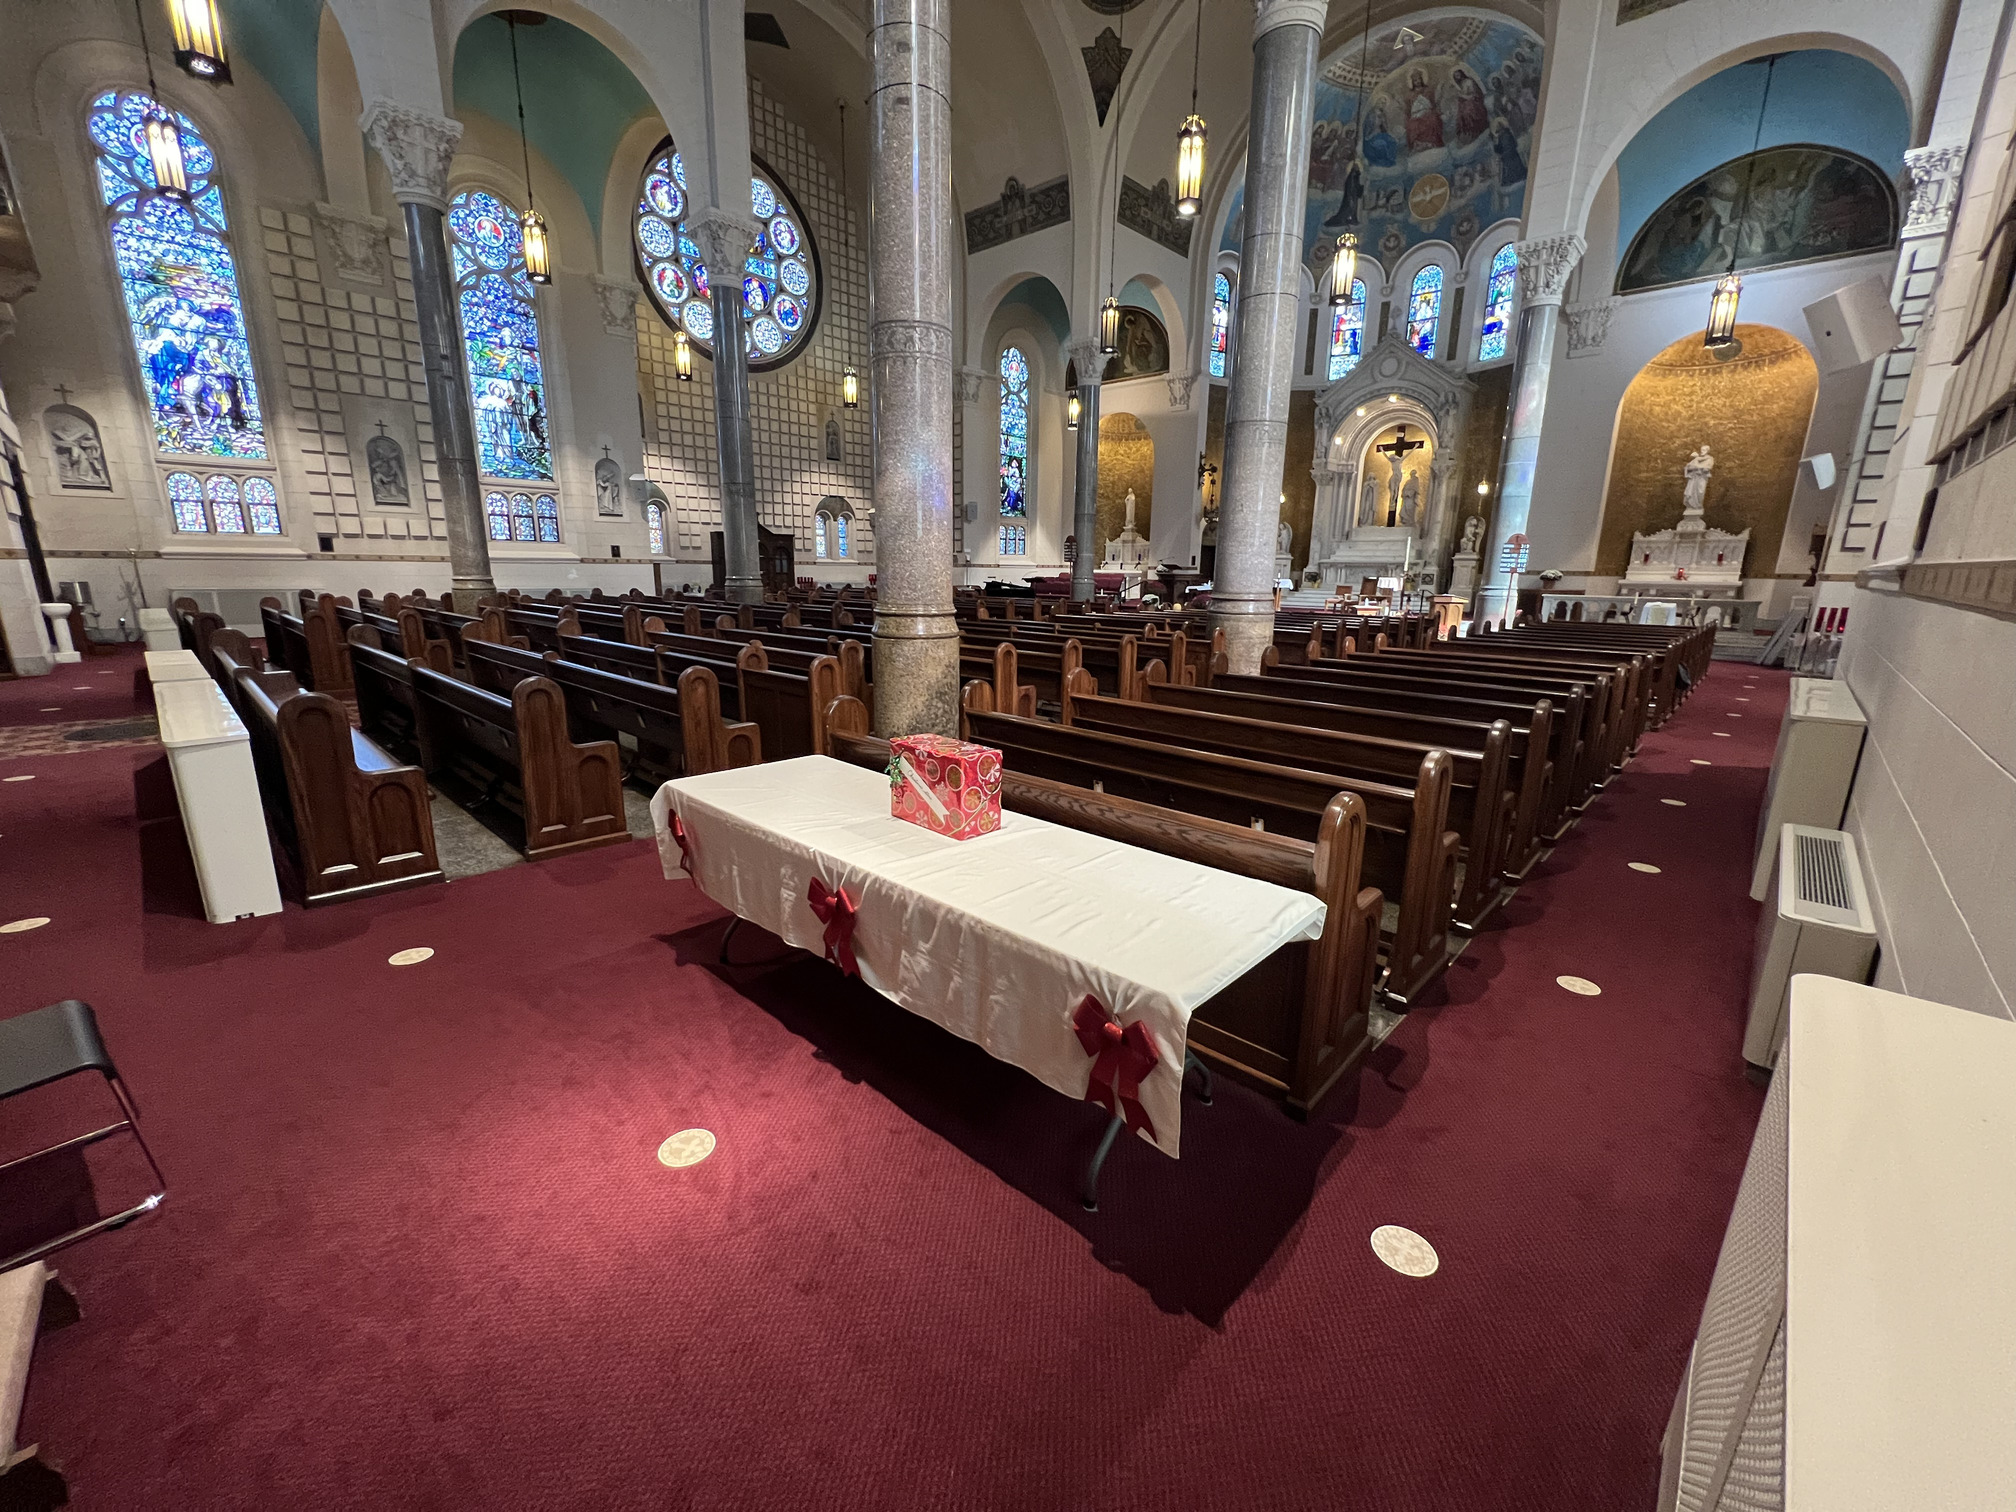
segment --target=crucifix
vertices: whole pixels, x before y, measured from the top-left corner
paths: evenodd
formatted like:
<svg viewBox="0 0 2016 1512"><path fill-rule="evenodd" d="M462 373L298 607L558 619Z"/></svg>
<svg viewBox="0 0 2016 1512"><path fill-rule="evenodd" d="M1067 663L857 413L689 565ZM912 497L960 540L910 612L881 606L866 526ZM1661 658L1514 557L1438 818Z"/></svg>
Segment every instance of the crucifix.
<svg viewBox="0 0 2016 1512"><path fill-rule="evenodd" d="M54 391L59 397L60 402L67 406L72 392L67 385L59 384L55 386Z"/></svg>
<svg viewBox="0 0 2016 1512"><path fill-rule="evenodd" d="M381 437L387 435L387 424L382 419L376 423L378 432Z"/></svg>
<svg viewBox="0 0 2016 1512"><path fill-rule="evenodd" d="M1400 502L1400 477L1405 456L1415 450L1424 449L1428 443L1424 440L1408 440L1408 425L1402 424L1397 429L1396 439L1386 444L1375 446L1374 450L1389 457L1391 461L1392 474L1386 523L1389 527L1399 524Z"/></svg>

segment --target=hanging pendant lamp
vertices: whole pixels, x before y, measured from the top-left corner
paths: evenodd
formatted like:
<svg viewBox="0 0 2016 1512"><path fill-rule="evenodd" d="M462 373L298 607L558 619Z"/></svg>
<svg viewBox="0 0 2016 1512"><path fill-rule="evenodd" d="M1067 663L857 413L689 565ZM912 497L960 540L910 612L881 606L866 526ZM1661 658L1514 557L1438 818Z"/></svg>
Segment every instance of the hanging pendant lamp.
<svg viewBox="0 0 2016 1512"><path fill-rule="evenodd" d="M1176 188L1176 209L1179 215L1187 218L1197 216L1201 207L1201 192L1206 163L1206 123L1197 111L1199 62L1201 55L1202 0L1197 0L1196 34L1193 43L1193 73L1191 109L1179 130Z"/></svg>
<svg viewBox="0 0 2016 1512"><path fill-rule="evenodd" d="M547 285L553 281L549 236L546 223L536 210L529 164L529 144L527 138L516 38L519 12L505 12L505 18L510 37L514 90L517 108L526 191L527 208L520 221L522 250L528 279L534 284Z"/></svg>
<svg viewBox="0 0 2016 1512"><path fill-rule="evenodd" d="M840 116L840 162L842 173L842 201L839 214L840 244L844 255L849 204L846 135L846 101L843 95L837 100ZM860 403L860 379L856 368L850 363L844 367L841 382L841 402L845 409L858 410Z"/></svg>
<svg viewBox="0 0 2016 1512"><path fill-rule="evenodd" d="M1067 391L1066 408L1067 430L1076 431L1079 427L1082 406L1078 389L1074 386Z"/></svg>
<svg viewBox="0 0 2016 1512"><path fill-rule="evenodd" d="M1332 307L1343 307L1352 303L1352 291L1356 276L1358 257L1356 234L1348 231L1339 235L1332 264L1332 276L1329 302Z"/></svg>
<svg viewBox="0 0 2016 1512"><path fill-rule="evenodd" d="M857 370L850 364L844 369L841 382L842 401L843 407L852 410L860 408L860 382Z"/></svg>
<svg viewBox="0 0 2016 1512"><path fill-rule="evenodd" d="M153 68L141 0L134 0L148 84L149 105L143 118L142 133L156 188L163 196L185 202L190 198L186 162L178 127L173 115L161 102Z"/></svg>
<svg viewBox="0 0 2016 1512"><path fill-rule="evenodd" d="M1102 355L1109 356L1117 354L1119 350L1120 307L1116 297L1110 293L1099 311L1099 348Z"/></svg>
<svg viewBox="0 0 2016 1512"><path fill-rule="evenodd" d="M222 84L231 82L231 73L222 38L216 0L167 0L175 44L175 62L187 73L206 82Z"/></svg>
<svg viewBox="0 0 2016 1512"><path fill-rule="evenodd" d="M1767 72L1753 134L1753 148L1747 164L1744 188L1730 249L1729 267L1715 285L1704 335L1704 347L1725 359L1740 353L1741 345L1735 333L1742 281L1736 270L1742 234L1748 215L1762 129L1775 72L1776 54L1767 60Z"/></svg>
<svg viewBox="0 0 2016 1512"><path fill-rule="evenodd" d="M690 382L693 376L691 346L686 332L682 327L674 331L674 365L678 380Z"/></svg>

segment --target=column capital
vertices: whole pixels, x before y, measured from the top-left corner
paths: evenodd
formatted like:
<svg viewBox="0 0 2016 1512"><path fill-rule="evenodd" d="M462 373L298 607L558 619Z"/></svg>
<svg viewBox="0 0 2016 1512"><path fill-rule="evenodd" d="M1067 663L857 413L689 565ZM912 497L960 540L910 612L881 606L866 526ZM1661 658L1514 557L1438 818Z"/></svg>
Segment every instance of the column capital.
<svg viewBox="0 0 2016 1512"><path fill-rule="evenodd" d="M1901 231L1903 237L1941 235L1948 229L1959 200L1962 176L1967 154L1967 144L1910 148L1903 154L1910 183L1910 200Z"/></svg>
<svg viewBox="0 0 2016 1512"><path fill-rule="evenodd" d="M731 281L739 288L743 263L749 255L761 228L751 215L714 207L695 210L685 224L700 248L712 282L717 269L733 270Z"/></svg>
<svg viewBox="0 0 2016 1512"><path fill-rule="evenodd" d="M1101 352L1097 338L1069 342L1064 348L1065 356L1077 369L1079 388L1097 387L1102 382L1106 356Z"/></svg>
<svg viewBox="0 0 2016 1512"><path fill-rule="evenodd" d="M1586 243L1582 236L1571 234L1518 242L1516 248L1521 303L1526 306L1562 303L1570 276L1586 251Z"/></svg>
<svg viewBox="0 0 2016 1512"><path fill-rule="evenodd" d="M398 202L417 203L445 212L450 165L464 129L460 122L380 98L372 99L359 121L360 129L384 162Z"/></svg>
<svg viewBox="0 0 2016 1512"><path fill-rule="evenodd" d="M956 370L956 394L959 402L966 404L979 404L994 397L987 392L990 385L998 389L1000 381L998 375L985 369L962 367Z"/></svg>
<svg viewBox="0 0 2016 1512"><path fill-rule="evenodd" d="M1327 18L1327 0L1254 0L1255 10L1254 37L1256 41L1265 34L1280 27L1298 25L1311 27L1321 34Z"/></svg>

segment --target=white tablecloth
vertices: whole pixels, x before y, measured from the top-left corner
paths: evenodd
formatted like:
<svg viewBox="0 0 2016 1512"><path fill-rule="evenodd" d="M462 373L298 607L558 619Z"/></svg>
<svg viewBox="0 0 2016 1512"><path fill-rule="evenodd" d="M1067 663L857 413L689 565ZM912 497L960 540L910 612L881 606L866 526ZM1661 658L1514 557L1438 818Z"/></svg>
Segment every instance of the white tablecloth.
<svg viewBox="0 0 2016 1512"><path fill-rule="evenodd" d="M1190 1013L1285 943L1319 937L1326 909L1317 897L1004 811L998 832L957 842L890 816L888 779L878 772L825 757L811 756L670 781L654 797L652 808L667 877L685 875L668 815L678 812L691 849L694 880L710 898L798 947L822 953L824 928L807 901L811 878L844 890L860 909L852 943L863 980L902 1006L980 1045L1068 1096L1083 1097L1094 1065L1072 1028L1072 1014L1089 992L1123 1025L1140 1019L1156 1045L1160 1061L1142 1084L1141 1101L1165 1153L1178 1155L1181 1076Z"/></svg>

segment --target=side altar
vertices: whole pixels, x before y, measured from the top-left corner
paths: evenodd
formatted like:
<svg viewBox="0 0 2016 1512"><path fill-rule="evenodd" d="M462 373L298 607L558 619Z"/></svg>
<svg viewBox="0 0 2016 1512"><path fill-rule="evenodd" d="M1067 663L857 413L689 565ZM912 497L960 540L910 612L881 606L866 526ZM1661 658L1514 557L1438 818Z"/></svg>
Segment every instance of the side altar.
<svg viewBox="0 0 2016 1512"><path fill-rule="evenodd" d="M1619 589L1620 594L1701 597L1740 597L1744 586L1743 568L1750 537L1749 530L1733 533L1707 527L1703 510L1716 459L1705 444L1692 453L1684 467L1683 514L1675 526L1661 531L1633 533L1630 561Z"/></svg>

